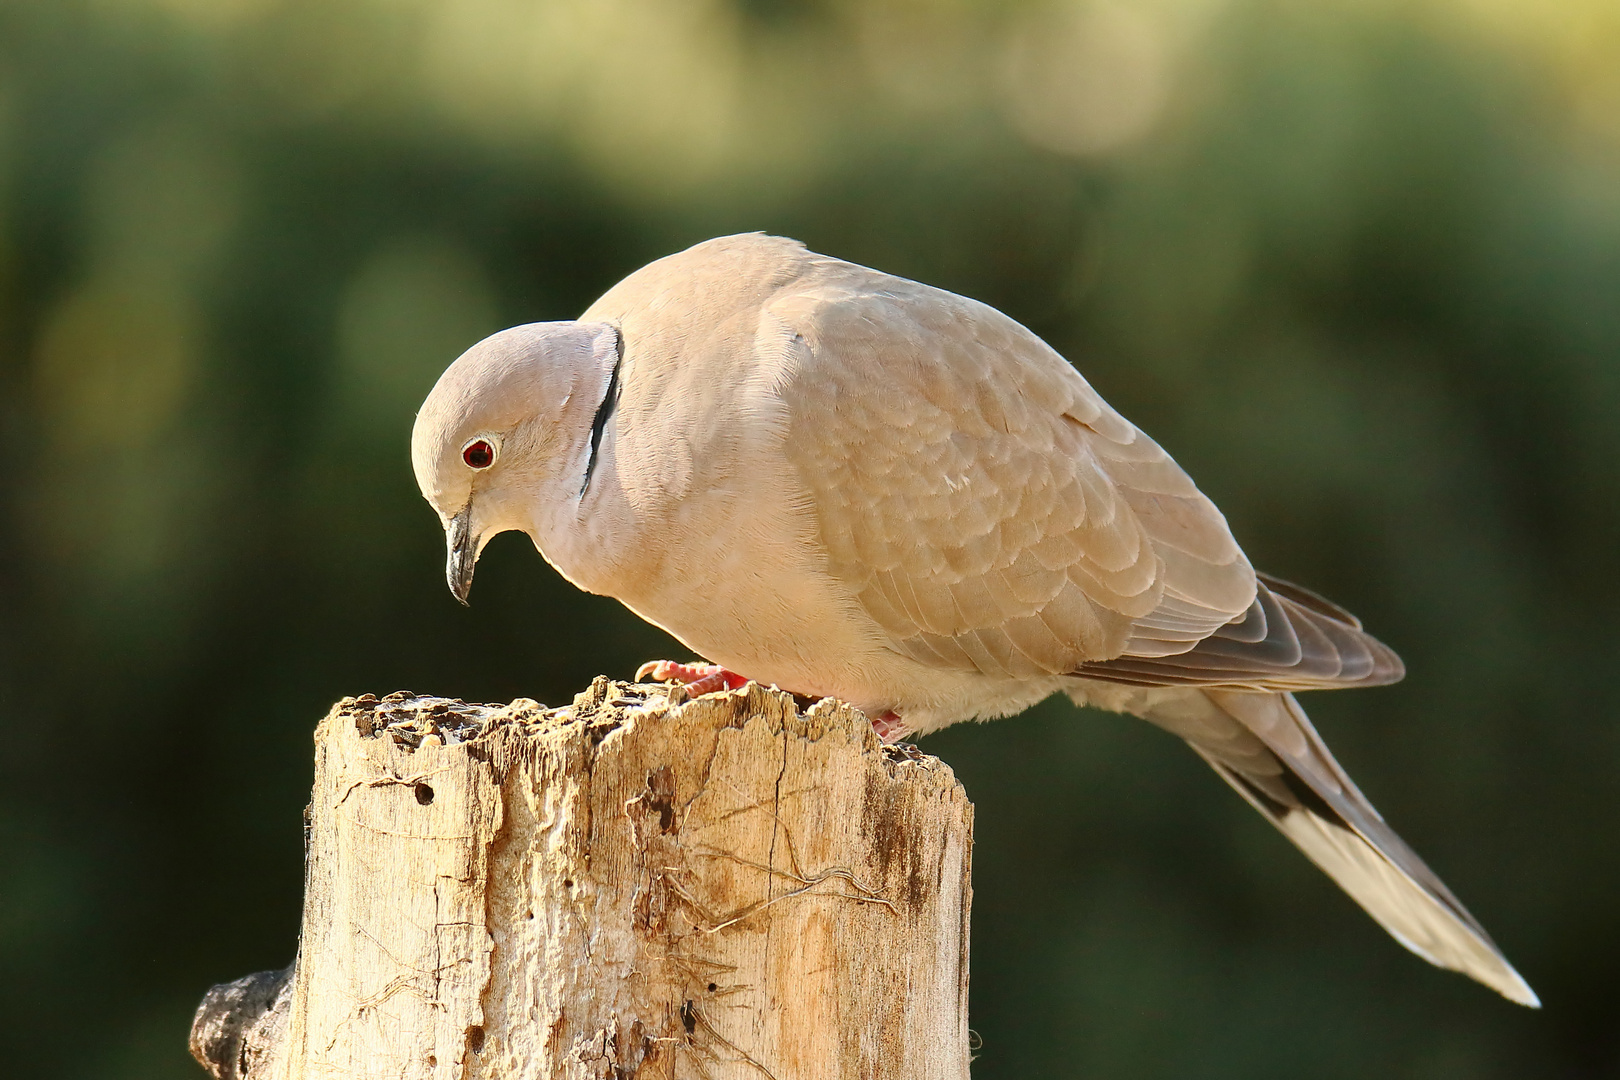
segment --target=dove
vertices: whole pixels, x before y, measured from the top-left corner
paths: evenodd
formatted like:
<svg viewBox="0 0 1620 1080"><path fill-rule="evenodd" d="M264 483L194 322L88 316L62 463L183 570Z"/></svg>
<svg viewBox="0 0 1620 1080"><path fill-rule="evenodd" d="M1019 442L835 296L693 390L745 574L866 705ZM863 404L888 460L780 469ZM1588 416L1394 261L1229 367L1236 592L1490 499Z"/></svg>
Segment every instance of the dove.
<svg viewBox="0 0 1620 1080"><path fill-rule="evenodd" d="M631 273L575 320L518 325L479 342L448 366L419 411L411 438L415 478L446 529L448 586L465 604L480 552L494 534L518 530L574 586L615 598L705 659L705 664L656 663L642 670L707 689L755 680L811 698L836 697L863 710L885 738L928 733L955 722L1012 715L1052 695L1145 719L1179 737L1408 950L1532 1007L1539 1001L1473 916L1382 818L1328 751L1293 693L1388 684L1404 676L1402 661L1347 611L1310 591L1254 570L1219 510L1159 445L1109 406L1070 362L1015 320L973 299L812 252L794 240L749 233L706 241Z"/></svg>

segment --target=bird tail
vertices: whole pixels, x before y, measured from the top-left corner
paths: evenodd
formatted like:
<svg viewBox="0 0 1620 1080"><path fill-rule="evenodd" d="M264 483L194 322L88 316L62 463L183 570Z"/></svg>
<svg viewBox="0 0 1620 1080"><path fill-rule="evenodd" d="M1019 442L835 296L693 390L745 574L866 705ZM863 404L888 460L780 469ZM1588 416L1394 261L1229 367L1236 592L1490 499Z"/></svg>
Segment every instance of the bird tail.
<svg viewBox="0 0 1620 1080"><path fill-rule="evenodd" d="M1235 789L1404 946L1432 964L1467 975L1520 1004L1539 1008L1539 999L1475 919L1410 847L1389 827L1332 756L1292 693L1249 693L1191 689L1143 694L1124 708L1182 737Z"/></svg>

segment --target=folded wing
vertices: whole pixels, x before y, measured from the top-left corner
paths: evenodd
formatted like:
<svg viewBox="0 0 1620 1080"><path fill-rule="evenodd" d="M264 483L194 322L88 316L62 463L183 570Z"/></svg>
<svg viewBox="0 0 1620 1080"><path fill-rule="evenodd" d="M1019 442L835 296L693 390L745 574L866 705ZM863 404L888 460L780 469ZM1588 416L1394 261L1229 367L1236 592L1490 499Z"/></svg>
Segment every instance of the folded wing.
<svg viewBox="0 0 1620 1080"><path fill-rule="evenodd" d="M787 449L809 492L834 576L846 582L898 651L928 665L1017 677L1066 674L1141 685L1196 685L1248 690L1285 690L1391 682L1401 676L1400 660L1343 610L1300 588L1254 573L1217 509L1160 447L1108 406L1071 365L1028 330L983 303L827 259L820 269L770 301L760 324L761 349L796 352L783 392L793 430Z"/></svg>
<svg viewBox="0 0 1620 1080"><path fill-rule="evenodd" d="M1129 655L1084 665L1075 673L1104 681L1147 686L1181 685L1255 691L1285 691L1379 685L1397 682L1404 674L1404 666L1394 651L1364 631L1355 616L1300 587L1260 573L1256 598L1245 615L1219 628L1186 651L1160 656Z"/></svg>

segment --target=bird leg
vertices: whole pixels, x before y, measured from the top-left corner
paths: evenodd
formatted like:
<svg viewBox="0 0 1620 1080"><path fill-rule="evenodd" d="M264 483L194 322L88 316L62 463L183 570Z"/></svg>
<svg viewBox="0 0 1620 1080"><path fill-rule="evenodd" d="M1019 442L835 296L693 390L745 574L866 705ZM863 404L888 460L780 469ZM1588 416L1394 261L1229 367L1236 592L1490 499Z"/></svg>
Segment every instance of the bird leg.
<svg viewBox="0 0 1620 1080"><path fill-rule="evenodd" d="M688 664L664 660L646 662L638 668L635 676L636 680L673 681L683 685L691 697L726 689L735 689L746 685L749 680L718 665L708 664Z"/></svg>

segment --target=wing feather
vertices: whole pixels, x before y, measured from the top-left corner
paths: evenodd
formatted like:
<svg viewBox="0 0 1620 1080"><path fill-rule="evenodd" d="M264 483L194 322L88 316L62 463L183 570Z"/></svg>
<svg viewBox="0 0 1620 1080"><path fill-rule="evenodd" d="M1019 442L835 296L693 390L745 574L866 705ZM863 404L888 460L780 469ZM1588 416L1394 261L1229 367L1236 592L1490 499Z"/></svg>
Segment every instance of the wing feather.
<svg viewBox="0 0 1620 1080"><path fill-rule="evenodd" d="M812 496L831 572L846 583L899 651L927 664L1022 677L1071 673L1086 664L1143 651L1154 657L1188 649L1252 607L1256 578L1220 514L1162 449L1110 408L1070 365L1026 329L984 304L829 259L820 268L767 304L759 333L791 332L798 363L781 390L790 414L789 454Z"/></svg>
<svg viewBox="0 0 1620 1080"><path fill-rule="evenodd" d="M1334 605L1315 597L1311 606L1295 601L1292 594L1306 592L1277 579L1262 575L1254 603L1246 614L1182 651L1156 656L1143 651L1106 661L1084 664L1078 674L1106 681L1143 686L1196 686L1243 691L1286 691L1389 684L1404 677L1404 666L1395 652L1360 628L1360 624Z"/></svg>

